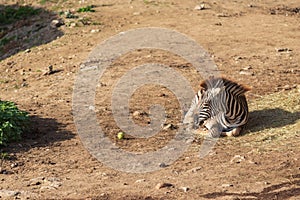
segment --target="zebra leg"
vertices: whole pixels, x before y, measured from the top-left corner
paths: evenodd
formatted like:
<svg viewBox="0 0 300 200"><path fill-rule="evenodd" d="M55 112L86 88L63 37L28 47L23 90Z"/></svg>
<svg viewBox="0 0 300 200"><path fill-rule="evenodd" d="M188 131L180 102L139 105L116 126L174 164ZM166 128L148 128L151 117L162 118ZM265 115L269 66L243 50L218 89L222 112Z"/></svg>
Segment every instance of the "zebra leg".
<svg viewBox="0 0 300 200"><path fill-rule="evenodd" d="M215 138L220 137L220 136L222 132L221 129L222 131L222 126L219 124L215 118L211 118L211 119L206 120L204 124L203 124L208 130L208 132L209 136Z"/></svg>
<svg viewBox="0 0 300 200"><path fill-rule="evenodd" d="M222 132L222 135L231 137L232 136L236 137L237 135L238 137L242 129L241 127L236 127L238 128L235 128L232 130L228 132Z"/></svg>

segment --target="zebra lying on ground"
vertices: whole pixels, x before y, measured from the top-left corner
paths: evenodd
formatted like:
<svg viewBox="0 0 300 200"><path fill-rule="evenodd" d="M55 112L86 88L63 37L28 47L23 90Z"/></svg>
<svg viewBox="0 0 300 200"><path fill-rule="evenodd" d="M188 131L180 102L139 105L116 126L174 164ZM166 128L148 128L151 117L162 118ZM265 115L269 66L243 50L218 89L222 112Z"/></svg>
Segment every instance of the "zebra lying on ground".
<svg viewBox="0 0 300 200"><path fill-rule="evenodd" d="M204 81L200 84L200 89L195 96L193 100L190 108L186 115L184 123L190 123L190 121L193 121L193 128L198 130L199 126L207 127L210 136L215 137L219 137L220 135L231 136L238 136L240 132L248 120L248 115L249 115L247 102L244 93L250 90L250 88L243 86L225 78L211 78ZM192 120L187 120L190 118Z"/></svg>

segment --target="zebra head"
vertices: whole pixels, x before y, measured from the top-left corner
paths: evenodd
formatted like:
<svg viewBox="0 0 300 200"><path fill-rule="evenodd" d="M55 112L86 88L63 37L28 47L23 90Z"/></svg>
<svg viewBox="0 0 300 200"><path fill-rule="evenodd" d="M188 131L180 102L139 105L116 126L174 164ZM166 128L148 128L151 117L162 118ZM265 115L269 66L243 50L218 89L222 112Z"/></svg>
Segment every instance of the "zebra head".
<svg viewBox="0 0 300 200"><path fill-rule="evenodd" d="M204 125L205 121L217 115L221 110L220 106L218 102L222 96L222 94L225 90L225 86L221 83L216 84L208 83L202 83L200 89L197 94L196 94L191 107L193 107L194 111L193 120L193 128L196 129L203 125Z"/></svg>

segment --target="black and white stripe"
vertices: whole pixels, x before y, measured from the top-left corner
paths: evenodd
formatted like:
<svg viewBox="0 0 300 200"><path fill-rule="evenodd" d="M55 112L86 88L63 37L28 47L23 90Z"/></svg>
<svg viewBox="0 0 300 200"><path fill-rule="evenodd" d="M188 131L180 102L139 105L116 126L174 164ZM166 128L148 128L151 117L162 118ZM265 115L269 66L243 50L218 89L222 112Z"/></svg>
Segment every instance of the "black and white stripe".
<svg viewBox="0 0 300 200"><path fill-rule="evenodd" d="M193 112L194 116L194 127L198 127L203 125L213 132L212 135L214 136L219 135L223 133L231 133L228 135L238 135L242 127L247 123L249 114L248 107L245 95L245 91L246 93L250 89L225 78L210 78L200 84L201 88L195 96L192 103L191 108L188 112Z"/></svg>

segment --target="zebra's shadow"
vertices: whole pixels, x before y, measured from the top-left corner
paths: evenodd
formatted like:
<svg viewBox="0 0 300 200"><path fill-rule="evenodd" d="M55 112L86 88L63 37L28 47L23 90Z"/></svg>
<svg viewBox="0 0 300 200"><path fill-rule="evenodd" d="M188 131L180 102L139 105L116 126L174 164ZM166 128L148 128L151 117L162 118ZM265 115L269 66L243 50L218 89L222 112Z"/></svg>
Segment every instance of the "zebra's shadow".
<svg viewBox="0 0 300 200"><path fill-rule="evenodd" d="M245 130L245 134L249 133L250 132L255 132L265 130L263 129L273 128L284 127L282 126L290 125L296 123L297 120L300 120L300 112L291 112L284 110L280 108L274 108L270 109L256 110L249 113L249 120Z"/></svg>

